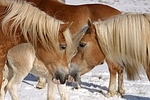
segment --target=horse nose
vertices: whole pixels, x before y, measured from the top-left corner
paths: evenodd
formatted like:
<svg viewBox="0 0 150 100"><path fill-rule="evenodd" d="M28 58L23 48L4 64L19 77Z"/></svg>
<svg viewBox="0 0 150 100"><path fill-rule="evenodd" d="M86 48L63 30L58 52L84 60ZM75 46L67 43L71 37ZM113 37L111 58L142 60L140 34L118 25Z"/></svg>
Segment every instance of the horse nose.
<svg viewBox="0 0 150 100"><path fill-rule="evenodd" d="M58 81L59 81L60 84L64 84L68 78L69 74L69 72L65 71L63 69L61 70L57 70L55 73L54 78Z"/></svg>
<svg viewBox="0 0 150 100"><path fill-rule="evenodd" d="M71 82L73 77L74 82L75 81L79 81L80 79L80 74L79 67L75 64L71 63L69 67L69 74L71 77L71 81L70 78L67 80Z"/></svg>

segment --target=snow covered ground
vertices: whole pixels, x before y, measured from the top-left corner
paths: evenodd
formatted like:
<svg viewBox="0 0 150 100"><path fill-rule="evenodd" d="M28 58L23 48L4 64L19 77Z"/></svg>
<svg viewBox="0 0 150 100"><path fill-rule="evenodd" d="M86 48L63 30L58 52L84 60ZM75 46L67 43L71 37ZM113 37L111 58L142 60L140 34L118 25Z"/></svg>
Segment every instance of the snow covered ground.
<svg viewBox="0 0 150 100"><path fill-rule="evenodd" d="M124 80L124 84L126 92L123 98L115 96L116 97L107 98L104 96L107 92L109 81L109 72L106 63L105 63L102 65L96 66L94 69L82 76L82 89L77 89L79 90L74 89L73 90L71 86L67 86L67 91L69 98L69 100L150 100L150 83L145 75L141 75L141 80L132 81L128 81L125 77ZM66 0L67 5L68 4L72 4L91 3L98 3L102 2L103 4L107 4L116 8L124 12L131 12L146 13L150 13L150 0ZM19 86L18 88L18 92L20 99L21 100L46 100L47 94L47 88L45 88L41 90L37 90L35 87L35 86L37 83L34 78L34 76L30 74L24 80ZM60 97L57 90L55 100L60 100ZM11 100L10 95L7 93L5 100Z"/></svg>
<svg viewBox="0 0 150 100"><path fill-rule="evenodd" d="M66 0L66 4L75 4L73 5L84 4L99 3L109 5L120 10L120 11L127 12L132 12L145 13L150 12L150 0Z"/></svg>
<svg viewBox="0 0 150 100"><path fill-rule="evenodd" d="M115 97L108 98L104 96L107 92L109 81L109 74L106 63L105 63L102 65L96 66L94 69L82 76L82 89L77 89L79 90L73 89L72 90L72 86L67 86L67 91L69 98L69 100L150 100L150 83L144 75L143 75L141 80L131 81L126 80L126 77L124 80L124 84L126 92L123 98L115 96ZM21 99L19 100L46 100L47 94L47 88L45 88L41 90L37 90L35 87L37 83L35 80L34 76L30 74L25 79L19 86L18 90L18 94ZM60 97L57 90L55 100L60 100ZM7 92L6 99L4 100L11 100L10 97L10 96ZM99 78L100 77L102 78Z"/></svg>

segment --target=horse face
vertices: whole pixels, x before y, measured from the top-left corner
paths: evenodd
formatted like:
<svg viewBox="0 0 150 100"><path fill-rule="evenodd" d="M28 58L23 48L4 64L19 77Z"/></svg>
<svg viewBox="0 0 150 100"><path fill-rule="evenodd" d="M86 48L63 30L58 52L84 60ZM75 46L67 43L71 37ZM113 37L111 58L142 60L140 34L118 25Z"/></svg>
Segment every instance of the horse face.
<svg viewBox="0 0 150 100"><path fill-rule="evenodd" d="M55 49L48 50L42 47L38 47L37 54L39 57L44 63L48 70L50 75L52 75L52 78L53 82L59 84L59 83L63 84L65 83L67 79L69 74L68 65L68 58L67 53L68 55L67 51L69 44L67 43L66 42L63 32L63 31L65 31L66 30L61 31L63 30L59 31L58 40L59 43L57 44L58 43L54 44L57 45L57 50L53 50Z"/></svg>
<svg viewBox="0 0 150 100"><path fill-rule="evenodd" d="M82 75L89 71L93 68L100 63L102 63L104 59L104 56L99 45L97 39L95 31L96 32L94 25L93 26L90 22L88 25L88 27L89 27L86 32L85 34L80 41L78 45L78 49L76 54L73 58L71 62L70 68L69 71L70 69L70 74L74 79L76 81L80 81L77 79L80 79L80 75Z"/></svg>

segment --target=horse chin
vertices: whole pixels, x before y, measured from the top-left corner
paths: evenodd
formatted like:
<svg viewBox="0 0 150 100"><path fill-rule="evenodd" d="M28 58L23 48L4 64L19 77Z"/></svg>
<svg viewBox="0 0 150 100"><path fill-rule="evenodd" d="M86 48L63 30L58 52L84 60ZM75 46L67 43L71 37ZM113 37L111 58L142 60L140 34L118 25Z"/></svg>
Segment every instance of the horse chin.
<svg viewBox="0 0 150 100"><path fill-rule="evenodd" d="M73 78L70 74L68 77L68 82L72 82L70 83L75 82L74 76Z"/></svg>
<svg viewBox="0 0 150 100"><path fill-rule="evenodd" d="M52 82L58 85L60 84L60 80L57 80L55 77L54 79L53 77Z"/></svg>

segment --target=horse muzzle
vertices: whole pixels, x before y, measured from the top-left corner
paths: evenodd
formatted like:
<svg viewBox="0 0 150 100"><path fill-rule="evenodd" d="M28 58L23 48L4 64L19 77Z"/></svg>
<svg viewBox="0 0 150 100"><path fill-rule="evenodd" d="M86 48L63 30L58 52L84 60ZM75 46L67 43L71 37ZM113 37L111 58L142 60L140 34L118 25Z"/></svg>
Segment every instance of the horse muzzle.
<svg viewBox="0 0 150 100"><path fill-rule="evenodd" d="M79 68L74 64L71 64L69 68L69 74L68 81L71 82L77 82L81 80Z"/></svg>
<svg viewBox="0 0 150 100"><path fill-rule="evenodd" d="M54 77L52 79L53 82L57 84L65 84L67 79L68 79L69 73L66 71L62 69L60 70L61 69L57 70L54 74Z"/></svg>

